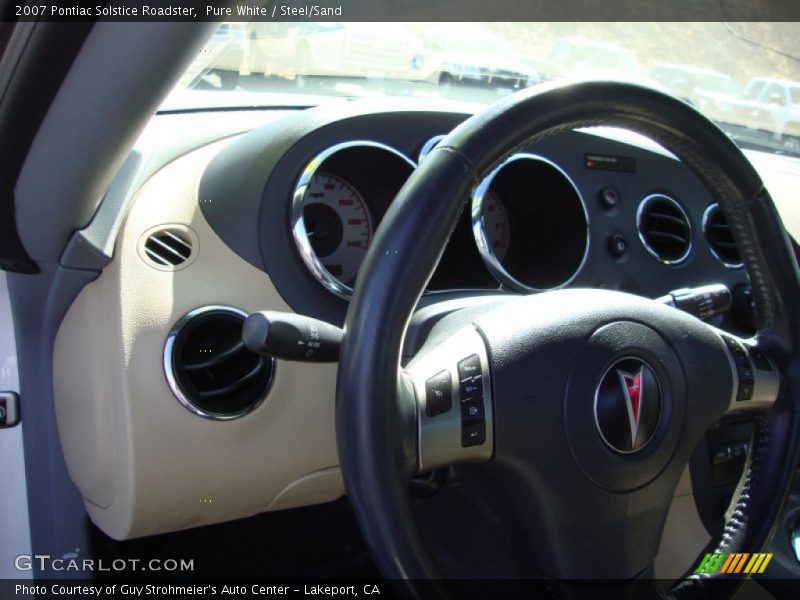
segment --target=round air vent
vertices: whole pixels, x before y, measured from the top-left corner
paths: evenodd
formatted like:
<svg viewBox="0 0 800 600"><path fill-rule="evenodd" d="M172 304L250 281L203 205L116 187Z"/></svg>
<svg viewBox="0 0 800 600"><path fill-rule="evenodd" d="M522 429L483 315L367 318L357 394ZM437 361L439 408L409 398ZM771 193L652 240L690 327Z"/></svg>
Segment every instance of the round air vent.
<svg viewBox="0 0 800 600"><path fill-rule="evenodd" d="M168 383L174 394L185 407L199 416L220 420L227 420L243 416L256 408L266 396L274 377L275 360L253 353L245 347L241 336L242 326L247 314L231 307L209 306L192 311L179 320L168 337L164 353L164 367Z"/></svg>
<svg viewBox="0 0 800 600"><path fill-rule="evenodd" d="M727 267L737 269L743 267L743 262L729 225L726 218L719 205L715 203L707 208L703 216L703 232L711 251L718 260Z"/></svg>
<svg viewBox="0 0 800 600"><path fill-rule="evenodd" d="M141 238L139 250L140 255L148 264L161 270L173 270L187 266L194 257L197 242L196 237L190 229L182 226L173 226L165 227L161 226L148 232Z"/></svg>
<svg viewBox="0 0 800 600"><path fill-rule="evenodd" d="M687 214L676 200L668 196L660 194L655 194L647 197L641 202L637 214L637 226L640 238L647 251L662 263L667 264L677 264L685 260L691 251L692 241L691 228Z"/></svg>

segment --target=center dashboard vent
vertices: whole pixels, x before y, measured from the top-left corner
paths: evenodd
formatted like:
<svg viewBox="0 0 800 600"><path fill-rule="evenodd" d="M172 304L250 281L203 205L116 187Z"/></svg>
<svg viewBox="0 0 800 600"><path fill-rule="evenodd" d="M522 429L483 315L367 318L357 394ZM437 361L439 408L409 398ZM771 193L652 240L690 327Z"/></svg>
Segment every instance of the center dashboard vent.
<svg viewBox="0 0 800 600"><path fill-rule="evenodd" d="M246 313L229 307L209 306L189 312L176 325L168 337L164 354L164 366L169 386L182 404L197 415L212 419L227 420L243 416L256 408L266 396L273 381L275 370L275 360L252 352L245 347L241 335Z"/></svg>
<svg viewBox="0 0 800 600"><path fill-rule="evenodd" d="M719 205L715 203L709 206L703 217L703 230L705 238L712 252L719 261L729 268L740 268L744 265L741 256L726 218Z"/></svg>
<svg viewBox="0 0 800 600"><path fill-rule="evenodd" d="M645 198L640 204L637 215L637 226L640 238L647 251L662 263L667 264L677 264L685 260L691 251L692 243L692 234L688 216L678 202L669 196L659 194L655 194Z"/></svg>

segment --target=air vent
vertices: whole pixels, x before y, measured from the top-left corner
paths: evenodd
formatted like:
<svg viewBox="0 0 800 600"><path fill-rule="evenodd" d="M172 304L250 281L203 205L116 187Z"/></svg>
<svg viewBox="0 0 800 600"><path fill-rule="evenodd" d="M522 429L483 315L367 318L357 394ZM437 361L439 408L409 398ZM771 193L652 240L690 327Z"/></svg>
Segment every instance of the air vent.
<svg viewBox="0 0 800 600"><path fill-rule="evenodd" d="M168 337L164 354L164 366L168 382L174 394L183 405L197 415L212 419L225 420L241 417L255 409L265 397L274 377L275 361L249 351L242 342L241 333L246 314L236 309L218 306L209 306L190 312L179 321Z"/></svg>
<svg viewBox="0 0 800 600"><path fill-rule="evenodd" d="M640 238L647 251L662 263L669 264L678 264L687 258L691 250L692 241L690 224L687 215L677 201L667 196L659 194L655 194L645 198L640 204L637 215L637 226Z"/></svg>
<svg viewBox="0 0 800 600"><path fill-rule="evenodd" d="M171 270L180 267L185 266L192 257L194 245L194 241L187 230L175 227L157 229L145 236L142 248L142 255L148 263L161 269Z"/></svg>
<svg viewBox="0 0 800 600"><path fill-rule="evenodd" d="M706 209L703 218L703 231L707 242L714 256L727 267L737 269L743 267L743 262L729 225L725 216L718 204L713 204Z"/></svg>

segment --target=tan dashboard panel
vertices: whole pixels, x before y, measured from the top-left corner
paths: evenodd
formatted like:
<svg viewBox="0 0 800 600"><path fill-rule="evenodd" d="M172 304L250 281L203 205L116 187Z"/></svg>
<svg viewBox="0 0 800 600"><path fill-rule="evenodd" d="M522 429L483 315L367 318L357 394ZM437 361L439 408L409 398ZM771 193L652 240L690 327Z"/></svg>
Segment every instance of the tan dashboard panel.
<svg viewBox="0 0 800 600"><path fill-rule="evenodd" d="M334 422L335 366L278 362L274 384L266 400L252 413L232 421L214 421L194 415L181 405L169 389L162 364L164 345L171 327L190 310L207 305L225 305L244 310L290 310L265 275L232 252L209 227L198 206L198 184L205 165L227 142L222 142L184 156L155 174L138 192L119 236L114 260L97 279L82 291L61 325L56 342L54 362L54 388L59 431L70 474L83 495L89 515L98 526L114 538L125 539L235 519L271 509L330 501L344 494L337 456ZM155 269L143 260L137 248L142 235L156 225L187 227L196 237L196 255L190 265L178 270Z"/></svg>
<svg viewBox="0 0 800 600"><path fill-rule="evenodd" d="M665 523L658 554L654 562L655 575L657 579L668 582L678 579L692 566L692 562L709 542L711 538L701 520L696 507L688 464L683 472L672 501Z"/></svg>

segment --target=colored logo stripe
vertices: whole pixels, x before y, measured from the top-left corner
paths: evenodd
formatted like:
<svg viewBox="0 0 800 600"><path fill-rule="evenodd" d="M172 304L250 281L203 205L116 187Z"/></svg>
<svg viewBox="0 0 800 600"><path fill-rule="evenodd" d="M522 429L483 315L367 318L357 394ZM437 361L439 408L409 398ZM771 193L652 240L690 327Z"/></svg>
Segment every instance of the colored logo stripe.
<svg viewBox="0 0 800 600"><path fill-rule="evenodd" d="M751 559L744 571L746 573L755 574L759 574L764 572L767 566L773 557L773 553L757 553L752 555Z"/></svg>
<svg viewBox="0 0 800 600"><path fill-rule="evenodd" d="M728 574L741 572L742 568L744 567L745 563L749 556L749 553L730 553L727 559L720 570L721 573L728 573Z"/></svg>
<svg viewBox="0 0 800 600"><path fill-rule="evenodd" d="M732 553L728 554L722 553L706 553L704 557L695 571L696 574L760 574L764 572L767 566L773 557L773 553Z"/></svg>

